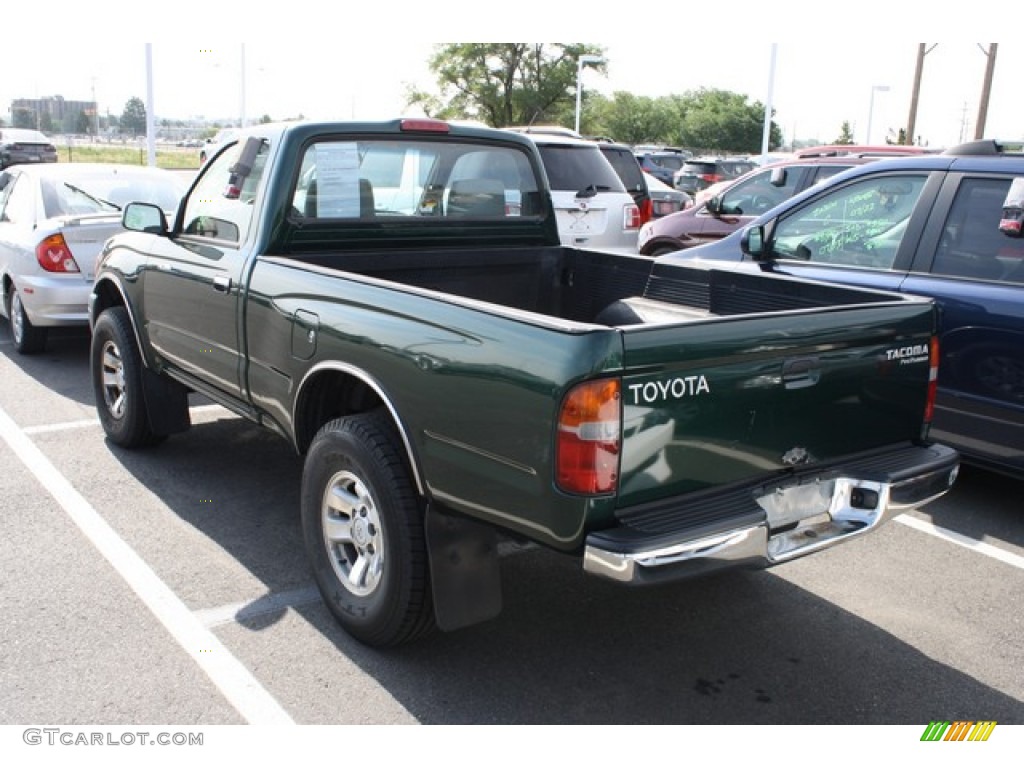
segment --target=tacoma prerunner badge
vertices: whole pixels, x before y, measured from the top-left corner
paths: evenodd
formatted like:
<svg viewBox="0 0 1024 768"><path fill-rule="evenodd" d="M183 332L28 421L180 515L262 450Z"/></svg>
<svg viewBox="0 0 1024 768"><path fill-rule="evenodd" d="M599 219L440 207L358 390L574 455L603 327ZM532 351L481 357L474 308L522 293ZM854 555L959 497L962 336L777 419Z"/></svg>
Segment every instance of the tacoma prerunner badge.
<svg viewBox="0 0 1024 768"><path fill-rule="evenodd" d="M900 510L946 493L959 466L956 452L927 440L936 363L935 308L928 300L703 264L672 265L632 255L562 246L538 152L527 136L430 120L400 120L383 123L297 123L255 126L241 133L203 167L171 222L154 206L131 204L124 211L125 232L109 240L99 260L90 307L92 379L99 417L110 442L129 448L153 445L190 426L189 395L197 392L284 437L304 459L299 512L310 564L326 605L345 629L365 644L387 646L412 640L436 627L452 630L494 617L502 606L497 540L506 534L579 558L584 571L625 584L661 582L728 567L768 567L867 534Z"/></svg>

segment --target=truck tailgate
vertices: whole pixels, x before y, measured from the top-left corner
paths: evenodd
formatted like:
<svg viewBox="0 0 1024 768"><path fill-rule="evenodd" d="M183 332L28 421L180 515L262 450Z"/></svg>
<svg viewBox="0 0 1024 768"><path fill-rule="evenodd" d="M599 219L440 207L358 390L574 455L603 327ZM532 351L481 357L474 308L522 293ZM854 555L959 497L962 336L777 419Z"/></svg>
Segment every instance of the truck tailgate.
<svg viewBox="0 0 1024 768"><path fill-rule="evenodd" d="M623 424L619 507L630 506L700 490L745 482L795 468L807 468L871 450L919 439L929 379L929 343L933 328L933 308L928 302L893 302L712 318L688 322L624 327Z"/></svg>

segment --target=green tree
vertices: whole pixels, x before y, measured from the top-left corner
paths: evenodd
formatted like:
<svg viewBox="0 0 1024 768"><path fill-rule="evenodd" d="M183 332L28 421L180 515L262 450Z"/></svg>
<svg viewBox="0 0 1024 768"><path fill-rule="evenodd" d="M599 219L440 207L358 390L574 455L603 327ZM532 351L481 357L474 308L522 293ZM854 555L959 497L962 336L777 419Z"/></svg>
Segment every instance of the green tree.
<svg viewBox="0 0 1024 768"><path fill-rule="evenodd" d="M841 145L852 145L854 141L852 129L849 121L844 121L841 126L841 132L839 137L831 143Z"/></svg>
<svg viewBox="0 0 1024 768"><path fill-rule="evenodd" d="M87 114L83 111L79 111L76 118L75 128L74 132L80 134L89 134L93 133L93 122Z"/></svg>
<svg viewBox="0 0 1024 768"><path fill-rule="evenodd" d="M610 99L598 94L588 100L587 107L582 113L580 131L586 135L599 135L611 137L618 141L630 144L656 143L661 144L669 143L669 137L676 133L678 120L674 106L669 99L637 96L627 92L615 92Z"/></svg>
<svg viewBox="0 0 1024 768"><path fill-rule="evenodd" d="M765 108L762 102L749 103L747 95L716 89L701 89L678 96L669 97L674 103L678 116L678 132L669 143L710 152L756 153L762 148ZM769 132L769 149L776 149L782 145L781 129L772 121Z"/></svg>
<svg viewBox="0 0 1024 768"><path fill-rule="evenodd" d="M54 132L54 124L52 116L49 112L43 112L40 117L39 130L48 134Z"/></svg>
<svg viewBox="0 0 1024 768"><path fill-rule="evenodd" d="M132 97L126 103L120 119L120 124L121 132L133 136L133 137L145 134L146 130L147 119L145 106L142 100L137 97Z"/></svg>
<svg viewBox="0 0 1024 768"><path fill-rule="evenodd" d="M437 79L438 92L434 94L413 90L406 95L408 104L421 106L428 115L442 119L472 119L494 127L553 123L571 125L574 117L578 58L584 54L603 56L603 49L585 44L553 43L457 43L437 45L428 65ZM597 64L596 68L603 72L605 64Z"/></svg>

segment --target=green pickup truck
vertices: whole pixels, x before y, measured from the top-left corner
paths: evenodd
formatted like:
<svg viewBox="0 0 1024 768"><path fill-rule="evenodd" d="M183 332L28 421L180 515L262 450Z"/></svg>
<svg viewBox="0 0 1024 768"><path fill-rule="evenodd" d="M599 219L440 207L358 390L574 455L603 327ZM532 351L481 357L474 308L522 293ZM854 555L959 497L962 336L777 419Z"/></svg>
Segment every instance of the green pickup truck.
<svg viewBox="0 0 1024 768"><path fill-rule="evenodd" d="M194 392L282 435L304 458L300 516L313 573L327 605L344 628L363 643L383 647L411 640L436 627L449 631L494 617L501 609L499 539L532 542L579 559L585 572L626 584L657 583L729 567L768 567L872 531L901 509L927 502L949 490L960 463L956 451L927 442L938 359L932 301L769 274L722 263L670 265L649 258L561 246L541 159L529 138L510 132L424 119L380 123L294 123L253 127L243 132L204 165L170 224L157 207L134 202L123 211L126 231L108 241L98 261L90 306L92 379L101 423L111 443L130 448L152 445L190 426L189 398ZM581 189L579 227L591 226L604 214Z"/></svg>

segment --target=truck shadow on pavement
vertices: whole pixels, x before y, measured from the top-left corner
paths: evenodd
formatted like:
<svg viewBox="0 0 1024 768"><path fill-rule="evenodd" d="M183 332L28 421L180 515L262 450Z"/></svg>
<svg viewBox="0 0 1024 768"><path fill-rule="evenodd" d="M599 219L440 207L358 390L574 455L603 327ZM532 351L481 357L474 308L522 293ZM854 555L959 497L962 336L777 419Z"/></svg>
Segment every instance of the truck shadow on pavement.
<svg viewBox="0 0 1024 768"><path fill-rule="evenodd" d="M42 352L29 355L20 354L14 348L6 320L0 330L0 353L7 357L28 376L50 391L84 405L93 405L94 399L89 373L89 360L90 334L89 329L84 327L54 328L50 330L46 346Z"/></svg>
<svg viewBox="0 0 1024 768"><path fill-rule="evenodd" d="M428 724L914 724L923 727L935 719L995 720L1001 723L1024 723L1024 703L956 668L936 660L870 622L770 572L735 572L656 588L628 589L583 575L577 561L539 548L516 548L502 560L504 611L495 620L450 634L437 633L414 644L384 651L364 647L343 632L317 598L290 605L275 603L272 596L311 588L299 521L300 460L285 441L237 418L198 424L153 450L130 453L107 445L118 461L180 518L221 547L266 587L267 593L236 612L232 640L242 631L261 635L267 645L282 641L270 632L291 610L329 643L325 658L272 675L288 679L288 691L273 691L298 722L359 723L348 714L362 694L346 667L353 665L376 682L417 722ZM288 664L302 649L254 648L246 639L243 653L259 653L262 663ZM217 501L211 508L195 503L207 494Z"/></svg>

